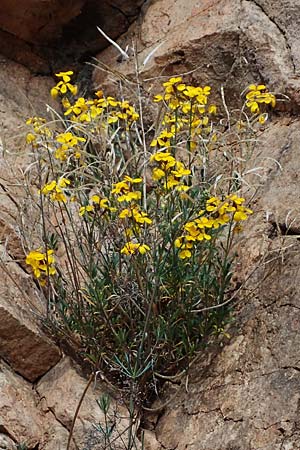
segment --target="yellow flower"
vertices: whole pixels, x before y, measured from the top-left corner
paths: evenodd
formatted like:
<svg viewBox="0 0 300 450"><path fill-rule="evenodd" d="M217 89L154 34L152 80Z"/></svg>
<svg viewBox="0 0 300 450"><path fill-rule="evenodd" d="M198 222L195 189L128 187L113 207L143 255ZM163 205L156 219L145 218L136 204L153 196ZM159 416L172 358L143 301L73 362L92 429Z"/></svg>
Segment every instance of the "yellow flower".
<svg viewBox="0 0 300 450"><path fill-rule="evenodd" d="M182 82L182 77L173 77L168 80L168 81L163 83L163 87L164 86L166 92L169 93L174 91L174 85L175 85Z"/></svg>
<svg viewBox="0 0 300 450"><path fill-rule="evenodd" d="M192 172L188 169L185 169L183 163L182 163L179 161L177 161L176 164L176 169L178 170L172 170L171 172L176 178L180 178L184 176L190 175L191 173Z"/></svg>
<svg viewBox="0 0 300 450"><path fill-rule="evenodd" d="M175 159L173 157L170 152L159 152L150 156L150 161L155 161L159 162L163 161L164 162L168 162Z"/></svg>
<svg viewBox="0 0 300 450"><path fill-rule="evenodd" d="M171 189L179 184L180 182L173 177L174 176L169 176L165 181L164 185L164 189L168 190Z"/></svg>
<svg viewBox="0 0 300 450"><path fill-rule="evenodd" d="M94 211L94 206L92 205L88 205L84 206L81 206L79 210L79 215L82 216L87 212L91 212Z"/></svg>
<svg viewBox="0 0 300 450"><path fill-rule="evenodd" d="M63 178L60 178L58 183L59 187L65 188L66 187L69 185L70 185L70 180L67 179L62 177Z"/></svg>
<svg viewBox="0 0 300 450"><path fill-rule="evenodd" d="M100 206L100 208L107 209L109 208L108 202L109 202L108 198L101 198L97 195L93 195L91 198L91 201L96 204Z"/></svg>
<svg viewBox="0 0 300 450"><path fill-rule="evenodd" d="M142 178L133 178L129 176L125 175L124 177L124 181L129 182L134 184L141 183L143 181Z"/></svg>
<svg viewBox="0 0 300 450"><path fill-rule="evenodd" d="M153 99L154 102L159 102L163 101L163 96L159 94L157 95L155 95Z"/></svg>
<svg viewBox="0 0 300 450"><path fill-rule="evenodd" d="M188 249L184 249L179 251L178 255L180 259L186 259L191 257L192 255L191 251Z"/></svg>
<svg viewBox="0 0 300 450"><path fill-rule="evenodd" d="M245 220L247 220L248 217L246 213L242 210L238 211L237 211L234 213L233 220L237 222Z"/></svg>
<svg viewBox="0 0 300 450"><path fill-rule="evenodd" d="M126 192L130 190L128 183L124 181L121 181L115 184L114 183L114 187L111 192L113 193L111 194L118 194Z"/></svg>
<svg viewBox="0 0 300 450"><path fill-rule="evenodd" d="M170 147L171 143L170 144L170 140L174 135L174 133L166 130L163 130L158 137L151 142L150 146L153 147L158 145L162 147Z"/></svg>
<svg viewBox="0 0 300 450"><path fill-rule="evenodd" d="M216 105L210 105L208 109L209 114L215 114L217 113L217 109Z"/></svg>
<svg viewBox="0 0 300 450"><path fill-rule="evenodd" d="M59 94L65 95L68 91L73 95L77 95L77 86L75 86L70 83L71 77L69 76L74 75L72 71L69 71L65 72L60 72L55 75L59 78L63 79L57 83L56 86L51 89L50 93L53 98L56 99Z"/></svg>
<svg viewBox="0 0 300 450"><path fill-rule="evenodd" d="M180 236L180 237L176 239L174 245L175 243L175 247L179 248L182 247L184 238L184 236Z"/></svg>
<svg viewBox="0 0 300 450"><path fill-rule="evenodd" d="M142 196L140 191L132 191L134 192L129 192L125 193L119 197L117 198L118 202L122 202L125 201L130 202L134 200L138 200L141 199L141 195Z"/></svg>
<svg viewBox="0 0 300 450"><path fill-rule="evenodd" d="M121 103L119 102L113 97L109 96L108 98L107 96L107 101L109 105L115 107L119 105Z"/></svg>
<svg viewBox="0 0 300 450"><path fill-rule="evenodd" d="M53 201L63 202L66 203L67 199L61 188L64 188L71 183L70 182L67 178L62 178L57 182L54 180L48 183L42 188L40 192L45 195L51 194L50 195L50 199Z"/></svg>
<svg viewBox="0 0 300 450"><path fill-rule="evenodd" d="M135 243L131 241L129 242L127 242L120 252L123 254L127 255L131 255L137 253L135 252L139 252L141 254L145 254L148 250L149 252L150 248L149 246L145 244Z"/></svg>
<svg viewBox="0 0 300 450"><path fill-rule="evenodd" d="M152 179L155 181L157 181L164 177L166 174L162 169L155 167L152 171Z"/></svg>
<svg viewBox="0 0 300 450"><path fill-rule="evenodd" d="M85 138L76 136L74 135L70 132L60 133L56 138L56 141L63 144L67 146L67 148L71 148L77 145L79 141L80 142L85 142L86 140Z"/></svg>
<svg viewBox="0 0 300 450"><path fill-rule="evenodd" d="M54 180L48 183L41 189L41 193L46 195L55 189L56 185L56 181Z"/></svg>
<svg viewBox="0 0 300 450"><path fill-rule="evenodd" d="M69 71L65 72L60 72L54 75L59 78L63 78L63 81L66 83L70 81L71 80L70 76L73 75L73 71Z"/></svg>
<svg viewBox="0 0 300 450"><path fill-rule="evenodd" d="M78 115L82 113L83 112L87 111L88 107L88 106L85 99L83 97L79 97L81 98L78 98L74 105L70 105L66 112L63 114L66 115L66 116L72 113L76 115Z"/></svg>
<svg viewBox="0 0 300 450"><path fill-rule="evenodd" d="M51 192L50 197L52 201L56 201L65 203L67 202L67 198L63 192L58 188L56 186L56 190L52 193Z"/></svg>
<svg viewBox="0 0 300 450"><path fill-rule="evenodd" d="M26 137L26 140L27 144L34 143L32 142L36 141L36 136L31 133L28 133Z"/></svg>
<svg viewBox="0 0 300 450"><path fill-rule="evenodd" d="M107 123L109 124L114 123L118 121L118 117L116 116L111 116L107 119Z"/></svg>
<svg viewBox="0 0 300 450"><path fill-rule="evenodd" d="M29 252L29 253L26 257L26 263L32 267L34 274L35 278L40 278L42 274L47 275L54 275L56 272L55 266L54 268L55 259L53 255L54 251L50 249L45 253L42 253L39 248L38 250L34 250Z"/></svg>
<svg viewBox="0 0 300 450"><path fill-rule="evenodd" d="M261 114L258 119L258 120L260 124L264 124L266 121L266 116L263 114Z"/></svg>
<svg viewBox="0 0 300 450"><path fill-rule="evenodd" d="M269 104L273 107L275 107L276 103L276 98L273 94L268 92L266 86L264 85L253 85L255 84L248 86L248 91L246 95L246 106L250 109L251 113L259 113L260 111L259 103L262 104L262 103Z"/></svg>
<svg viewBox="0 0 300 450"><path fill-rule="evenodd" d="M190 186L184 185L177 185L176 188L177 191L182 192L187 192L190 188ZM187 196L182 194L181 198L185 199L189 197Z"/></svg>
<svg viewBox="0 0 300 450"><path fill-rule="evenodd" d="M133 216L135 221L140 224L145 224L143 223L151 224L152 222L152 221L147 215L145 212L141 212L139 211L135 208L134 210L133 208Z"/></svg>
<svg viewBox="0 0 300 450"><path fill-rule="evenodd" d="M150 248L148 245L144 244L140 244L138 248L139 253L144 254L151 249Z"/></svg>

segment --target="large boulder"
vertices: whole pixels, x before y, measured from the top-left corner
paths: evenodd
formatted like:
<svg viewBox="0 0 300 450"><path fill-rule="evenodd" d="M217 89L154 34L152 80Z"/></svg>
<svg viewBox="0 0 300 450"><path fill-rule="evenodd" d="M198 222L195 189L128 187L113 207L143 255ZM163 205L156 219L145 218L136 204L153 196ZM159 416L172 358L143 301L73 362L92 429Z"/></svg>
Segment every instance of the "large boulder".
<svg viewBox="0 0 300 450"><path fill-rule="evenodd" d="M153 93L153 83L156 77L159 81L174 75L186 74L185 78L194 84L210 84L216 91L220 91L220 85L224 86L227 99L239 102L240 94L250 82L265 82L272 89L292 96L293 102L298 103L300 57L296 45L292 45L292 36L299 34L300 11L298 7L294 7L288 2L277 0L274 8L274 2L266 2L270 7L262 8L263 1L233 0L208 0L202 1L190 0L183 6L182 1L166 0L151 2L141 23L130 29L128 33L122 36L118 41L123 48L135 41L135 52L128 61L120 62L118 50L111 45L97 57L103 70L104 64L112 69L107 77L107 71L94 70L94 83L96 87L106 85L111 89L110 81L117 72L134 79L137 64L141 72L141 80L148 80ZM155 49L155 52L144 67L143 62ZM294 21L281 19L292 15ZM275 10L278 21L274 18ZM290 108L294 105L291 101Z"/></svg>
<svg viewBox="0 0 300 450"><path fill-rule="evenodd" d="M300 144L299 121L281 119L268 127L260 138L258 148L250 164L257 164L260 183L253 207L254 213L244 231L244 237L237 249L239 254L237 272L238 281L245 283L235 307L235 320L230 330L231 338L224 346L204 353L192 367L188 378L182 378L182 387L175 398L167 405L156 426L156 437L163 449L220 450L295 450L300 449L299 416L300 350L300 268L300 217L299 164L298 149Z"/></svg>
<svg viewBox="0 0 300 450"><path fill-rule="evenodd" d="M0 449L16 450L16 444L28 446L25 448L41 448L49 450L56 450L61 447L66 448L68 436L68 432L56 419L54 415L50 411L42 412L39 408L40 399L30 383L26 381L21 377L12 372L8 366L0 360L0 388L1 392L0 401Z"/></svg>
<svg viewBox="0 0 300 450"><path fill-rule="evenodd" d="M70 358L65 357L51 370L41 379L36 388L39 395L42 400L41 407L44 412L51 411L62 425L70 431L76 410L82 399L82 402L75 423L73 433L73 439L76 444L76 448L84 449L85 448L99 450L105 447L104 436L99 430L100 426L105 429L105 420L113 430L110 440L114 441L114 448L119 449L123 448L124 443L128 437L129 412L123 405L115 401L114 396L114 391L111 386L108 392L108 386L102 382L100 373L90 383L84 378L79 369ZM104 395L109 395L111 403L106 419L97 402Z"/></svg>
<svg viewBox="0 0 300 450"><path fill-rule="evenodd" d="M126 31L128 27L136 17L144 0L111 1L107 0L48 0L42 2L38 0L2 0L0 6L0 40L2 53L16 61L25 65L38 73L50 73L55 68L61 69L63 65L69 65L94 53L106 47L109 43L97 30L97 26L103 28L112 38L116 38Z"/></svg>

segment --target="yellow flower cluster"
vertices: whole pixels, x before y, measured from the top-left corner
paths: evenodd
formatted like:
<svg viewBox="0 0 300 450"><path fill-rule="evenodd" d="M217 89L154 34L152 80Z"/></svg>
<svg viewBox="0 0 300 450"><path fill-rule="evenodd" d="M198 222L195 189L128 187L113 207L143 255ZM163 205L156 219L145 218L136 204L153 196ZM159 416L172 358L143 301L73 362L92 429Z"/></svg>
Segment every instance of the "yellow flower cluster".
<svg viewBox="0 0 300 450"><path fill-rule="evenodd" d="M217 110L216 105L208 105L208 99L211 90L210 86L200 87L196 87L183 83L181 77L173 77L163 84L165 91L163 95L159 94L154 97L154 102L164 102L169 110L164 116L162 123L166 128L161 131L158 137L152 141L151 146L156 146L169 148L175 140L176 135L180 132L185 132L189 150L194 150L197 146L197 141L203 133L207 135L211 134L211 128L209 125L210 120L209 116L215 114Z"/></svg>
<svg viewBox="0 0 300 450"><path fill-rule="evenodd" d="M136 236L140 233L141 227L152 224L152 219L148 216L146 212L141 211L140 207L136 204L132 203L129 207L124 209L119 213L119 217L124 223L124 227L125 235L126 239L130 239L132 236ZM146 244L134 243L129 240L121 250L122 254L130 255L138 252L141 254L145 254L150 248Z"/></svg>
<svg viewBox="0 0 300 450"><path fill-rule="evenodd" d="M70 83L71 79L72 74L73 76L73 71L69 71L65 72L60 72L54 75L58 78L62 79L57 83L55 87L52 88L50 92L51 96L55 99L59 96L57 95L61 95L63 96L69 92L73 95L76 95L78 90L77 86L73 85Z"/></svg>
<svg viewBox="0 0 300 450"><path fill-rule="evenodd" d="M46 253L41 253L40 249L30 251L26 258L26 263L32 267L35 278L39 278L43 275L54 275L56 272L55 266L54 268L55 259L53 255L54 251L49 249Z"/></svg>
<svg viewBox="0 0 300 450"><path fill-rule="evenodd" d="M60 178L57 183L55 180L54 180L44 185L40 192L45 195L46 195L50 194L50 198L52 201L56 201L65 203L67 202L67 198L63 191L63 188L65 188L70 184L70 180L69 180L65 178Z"/></svg>
<svg viewBox="0 0 300 450"><path fill-rule="evenodd" d="M136 254L137 253L144 254L151 249L150 248L148 245L144 244L137 243L130 241L131 242L127 242L123 248L120 250L121 254L130 255Z"/></svg>
<svg viewBox="0 0 300 450"><path fill-rule="evenodd" d="M122 220L127 218L132 219L138 224L150 224L153 222L152 221L145 212L139 210L139 209L136 205L132 207L124 209L120 212L119 216Z"/></svg>
<svg viewBox="0 0 300 450"><path fill-rule="evenodd" d="M199 211L198 216L193 221L187 222L184 226L184 234L175 240L175 245L179 250L178 256L182 259L190 258L192 255L192 249L197 242L205 240L212 240L211 230L215 230L230 222L238 222L246 220L251 213L252 215L252 210L244 206L245 199L234 194L227 196L224 201L217 197L212 197L206 201L206 209Z"/></svg>
<svg viewBox="0 0 300 450"><path fill-rule="evenodd" d="M27 144L31 144L35 147L36 145L37 135L42 136L46 138L50 138L52 135L51 130L45 125L47 121L43 118L39 117L35 117L28 118L26 122L26 125L31 126L32 130L32 132L27 133L26 138L26 140Z"/></svg>
<svg viewBox="0 0 300 450"><path fill-rule="evenodd" d="M87 212L93 212L97 209L108 210L112 212L116 211L116 208L110 206L109 203L109 199L105 197L101 197L98 195L92 195L89 201L89 205L81 206L79 210L79 215L82 216Z"/></svg>
<svg viewBox="0 0 300 450"><path fill-rule="evenodd" d="M175 187L179 191L187 191L190 187L181 182L181 178L182 178L191 174L190 170L185 168L184 164L180 161L176 160L169 152L163 151L165 152L159 152L154 154L150 157L150 161L156 163L156 167L152 168L152 180L157 181L162 180L164 189L169 190Z"/></svg>
<svg viewBox="0 0 300 450"><path fill-rule="evenodd" d="M126 175L123 180L115 184L114 183L114 187L111 192L113 194L118 195L117 200L119 202L125 202L123 201L129 202L139 200L141 199L142 195L141 191L136 191L132 189L135 184L139 184L143 181L142 178L133 178L129 176Z"/></svg>
<svg viewBox="0 0 300 450"><path fill-rule="evenodd" d="M86 138L76 136L70 132L64 132L66 133L61 133L56 136L56 141L61 145L56 149L55 153L55 157L62 161L66 161L69 155L74 155L74 157L78 159L81 155L78 144L81 142L86 142Z"/></svg>
<svg viewBox="0 0 300 450"><path fill-rule="evenodd" d="M65 116L69 116L72 121L83 123L89 123L102 116L107 114L107 123L110 124L117 122L124 122L127 127L139 119L139 115L131 104L127 100L119 101L113 97L109 96L105 98L102 91L100 89L96 94L95 98L91 100L87 100L83 97L79 97L72 105L66 97L61 101L66 110L64 114ZM57 85L56 87L52 89L57 89Z"/></svg>
<svg viewBox="0 0 300 450"><path fill-rule="evenodd" d="M276 99L275 95L269 92L268 91L265 85L255 85L253 84L248 87L248 91L246 95L246 106L250 109L251 113L260 113L260 104L266 104L275 107L276 103Z"/></svg>
<svg viewBox="0 0 300 450"><path fill-rule="evenodd" d="M188 85L182 82L182 77L173 77L163 84L165 91L164 95L157 95L153 98L155 102L159 102L163 100L168 104L169 108L174 110L179 108L185 113L191 111L191 104L190 100L193 99L196 105L204 107L207 103L207 100L211 90L210 86L200 87L196 87ZM201 109L201 113L205 110Z"/></svg>

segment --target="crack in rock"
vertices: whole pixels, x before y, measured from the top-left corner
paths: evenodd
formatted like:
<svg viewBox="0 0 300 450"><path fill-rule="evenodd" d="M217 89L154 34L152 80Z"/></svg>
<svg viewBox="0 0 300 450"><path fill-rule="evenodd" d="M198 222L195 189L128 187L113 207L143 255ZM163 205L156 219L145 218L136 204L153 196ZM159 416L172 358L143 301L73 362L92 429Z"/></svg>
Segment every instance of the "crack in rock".
<svg viewBox="0 0 300 450"><path fill-rule="evenodd" d="M249 0L257 6L260 10L276 27L284 39L286 44L286 48L288 49L290 55L290 59L293 67L293 72L296 73L296 65L294 59L293 53L287 37L286 32L276 21L275 19L271 18L260 3L256 0Z"/></svg>

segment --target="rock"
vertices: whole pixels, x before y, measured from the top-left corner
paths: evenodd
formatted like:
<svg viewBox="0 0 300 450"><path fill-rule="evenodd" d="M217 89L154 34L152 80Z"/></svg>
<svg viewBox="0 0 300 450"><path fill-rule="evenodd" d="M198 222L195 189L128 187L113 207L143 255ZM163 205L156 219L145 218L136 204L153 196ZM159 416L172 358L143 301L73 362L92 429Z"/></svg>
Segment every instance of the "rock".
<svg viewBox="0 0 300 450"><path fill-rule="evenodd" d="M132 43L132 34L135 34L137 41L137 52L136 56L143 80L151 78L150 88L146 82L145 86L153 92L154 77L163 81L167 77L187 73L185 79L198 85L210 84L215 92L219 92L220 84L224 86L226 97L230 101L240 105L240 94L250 82L266 82L271 89L290 94L294 102L298 104L299 79L296 62L299 54L287 42L285 25L279 27L263 8L259 6L260 2L229 0L209 0L203 1L191 0L182 7L182 1L160 0L150 4L140 27L132 28L118 41L123 48ZM98 56L99 63L111 67L112 71L108 77L106 72L95 70L93 79L96 87L103 86L113 90L109 79L114 78L113 73L120 72L133 80L135 76L135 57L128 62L118 63L118 52L112 45ZM284 16L289 14L289 2L277 0L279 12ZM144 68L143 61L155 49L157 49ZM299 10L293 10L296 25L300 16Z"/></svg>
<svg viewBox="0 0 300 450"><path fill-rule="evenodd" d="M76 61L81 61L88 55L99 51L107 46L108 42L97 30L98 25L113 39L123 34L136 17L144 0L116 0L112 3L108 0L66 0L62 1L54 0L43 2L36 0L16 0L12 1L4 0L0 6L0 43L3 41L2 52L15 61L25 65L37 73L47 74L51 73L53 66L59 70L65 65L67 70Z"/></svg>
<svg viewBox="0 0 300 450"><path fill-rule="evenodd" d="M27 42L36 43L48 42L54 39L62 32L62 27L81 13L81 9L85 2L85 0L66 1L60 2L56 0L52 0L41 3L37 0L12 1L4 0L1 2L0 15L0 28L22 39Z"/></svg>
<svg viewBox="0 0 300 450"><path fill-rule="evenodd" d="M7 436L6 434L0 433L0 449L3 450L14 450L16 449L14 441Z"/></svg>
<svg viewBox="0 0 300 450"><path fill-rule="evenodd" d="M33 389L31 384L27 382L19 376L13 373L5 363L0 362L0 388L1 392L0 401L0 429L5 431L5 435L0 435L0 448L16 449L16 444L26 444L27 448L37 448L38 445L49 450L56 450L61 447L54 445L56 436L60 436L62 448L66 448L67 436L67 432L55 419L51 413L45 414L40 411L38 406L39 398ZM11 447L1 447L4 443ZM15 445L12 444L12 439Z"/></svg>
<svg viewBox="0 0 300 450"><path fill-rule="evenodd" d="M144 434L143 436L144 450L161 450L161 446L159 442L158 442L154 433L148 430L144 430L143 432Z"/></svg>
<svg viewBox="0 0 300 450"><path fill-rule="evenodd" d="M69 357L65 357L38 382L37 391L42 400L42 407L45 412L49 410L53 412L58 421L64 425L67 429L70 429L75 412L79 402L88 382L79 372L78 367L73 363ZM100 423L103 427L105 422L103 413L98 406L97 402L103 394L107 393L107 387L102 383L93 381L84 398L75 423L73 437L77 447L88 450L96 449L100 450L103 443L103 435L96 428ZM116 448L122 448L122 439L126 440L128 423L128 412L126 408L114 400L112 392L108 391L111 398L111 405L109 411L109 417L110 425L114 425L114 429L111 439L116 439Z"/></svg>
<svg viewBox="0 0 300 450"><path fill-rule="evenodd" d="M36 315L41 317L45 315L45 307L34 288L32 277L26 274L12 259L7 256L5 262L1 262L0 312L0 356L8 362L14 370L30 381L34 381L46 372L60 360L60 351L40 330L36 321ZM2 255L6 253L2 245L0 246Z"/></svg>
<svg viewBox="0 0 300 450"><path fill-rule="evenodd" d="M36 320L37 315L41 317L45 315L45 303L41 299L32 279L24 270L26 265L24 263L25 257L22 236L22 231L20 227L21 207L25 194L22 175L30 161L29 155L25 151L25 137L26 129L25 122L26 118L45 110L45 102L49 95L48 90L53 82L45 77L33 77L27 69L3 58L0 67L1 98L0 119L2 126L2 147L0 155L0 192L1 204L0 219L1 275L0 298L0 356L6 360L16 371L32 382L49 370L60 358L60 351L40 330ZM34 221L31 213L31 229Z"/></svg>
<svg viewBox="0 0 300 450"><path fill-rule="evenodd" d="M156 435L163 448L206 450L250 450L264 450L299 449L300 444L298 432L300 365L300 341L299 337L300 321L300 277L299 272L300 256L300 245L298 239L300 228L300 208L298 174L299 125L299 121L282 119L270 125L260 137L257 150L250 162L260 167L261 185L255 198L254 213L244 231L244 239L239 246L238 263L240 282L256 269L245 286L245 292L235 310L235 321L231 331L232 338L225 347L205 352L189 373L188 393L185 392L185 380L180 394L166 409L156 428Z"/></svg>

